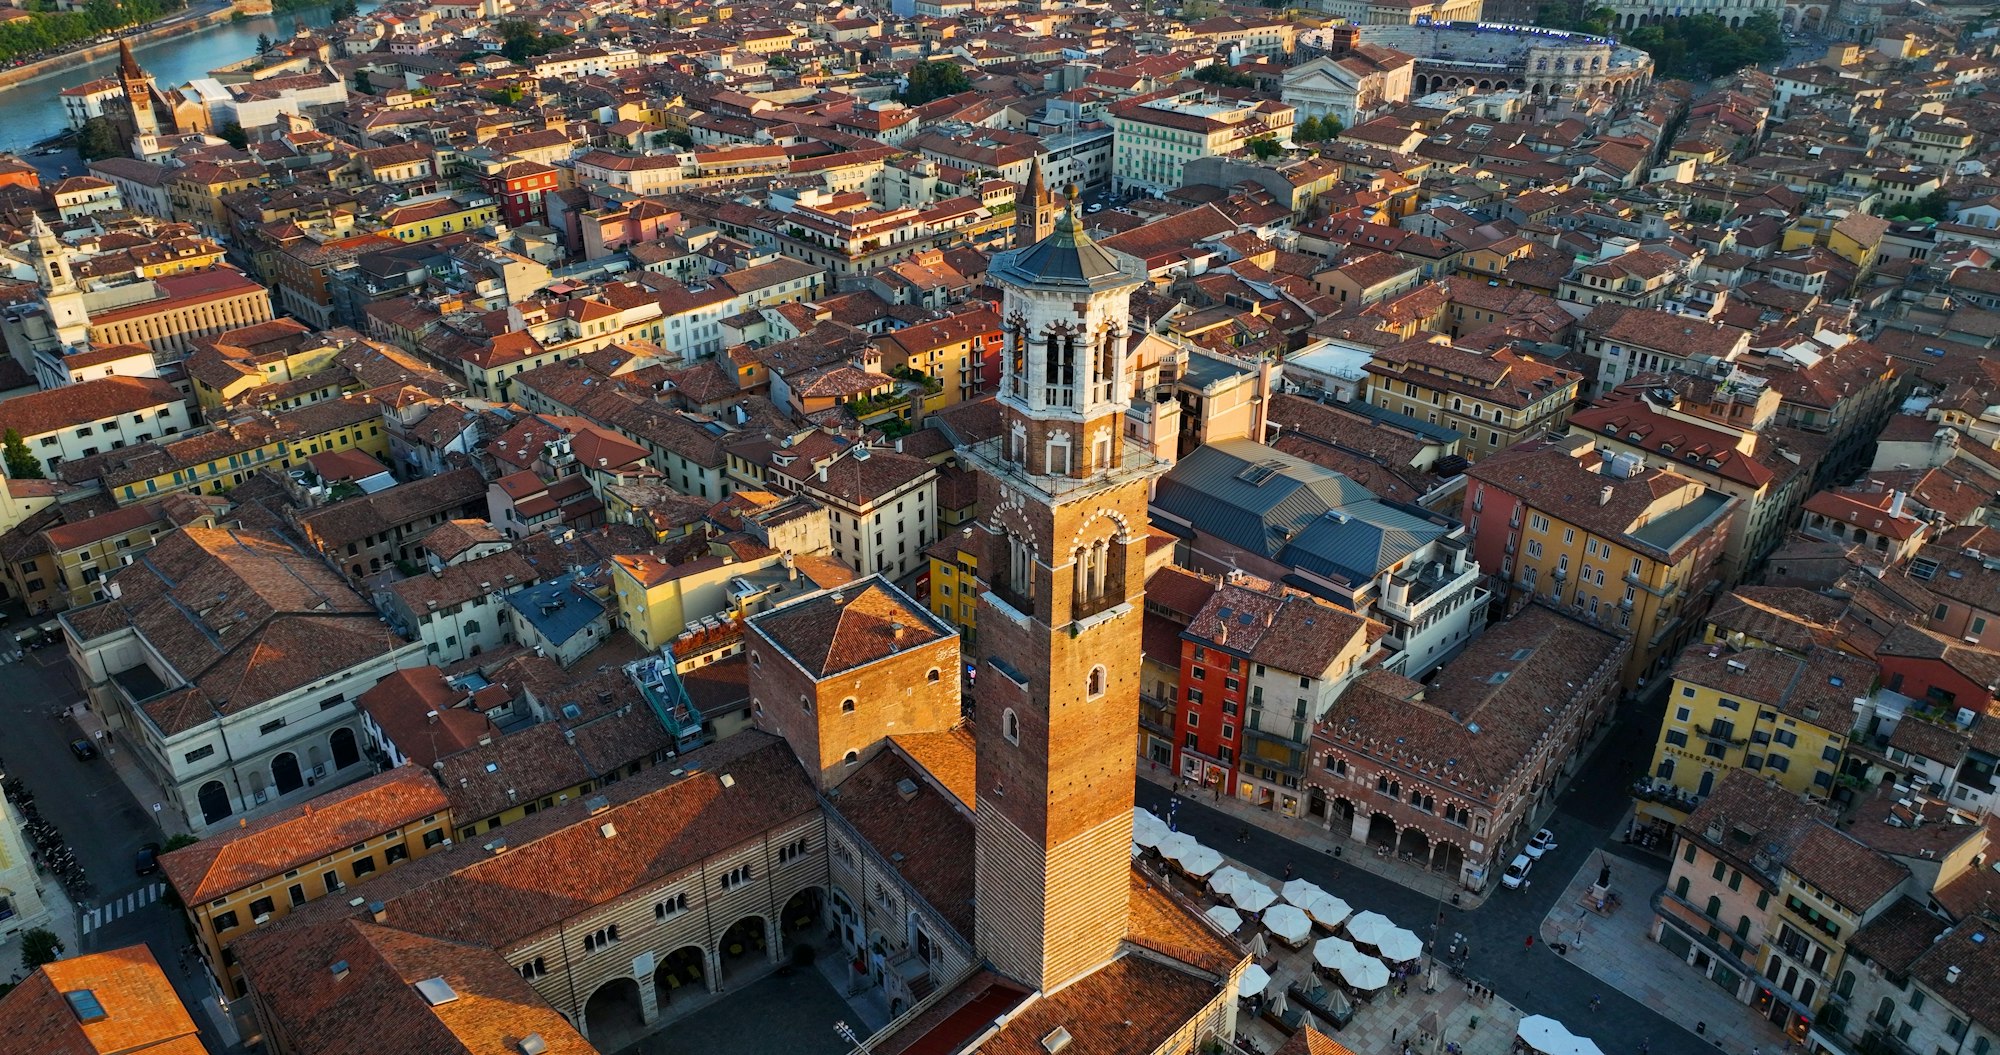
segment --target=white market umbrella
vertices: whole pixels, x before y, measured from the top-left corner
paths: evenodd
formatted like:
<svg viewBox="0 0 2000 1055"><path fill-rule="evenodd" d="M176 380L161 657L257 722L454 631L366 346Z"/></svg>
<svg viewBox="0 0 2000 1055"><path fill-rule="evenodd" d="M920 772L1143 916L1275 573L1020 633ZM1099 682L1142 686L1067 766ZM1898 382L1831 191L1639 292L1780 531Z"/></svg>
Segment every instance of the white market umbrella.
<svg viewBox="0 0 2000 1055"><path fill-rule="evenodd" d="M1576 1039L1559 1021L1544 1015L1532 1015L1523 1018L1517 1027L1516 1036L1533 1049L1546 1055L1569 1055Z"/></svg>
<svg viewBox="0 0 2000 1055"><path fill-rule="evenodd" d="M1345 901L1331 894L1324 894L1304 907L1310 917L1318 924L1329 929L1337 928L1352 915L1352 909Z"/></svg>
<svg viewBox="0 0 2000 1055"><path fill-rule="evenodd" d="M1387 966L1373 958L1362 957L1342 963L1337 970L1344 982L1356 990L1367 992L1380 989L1387 985L1390 976Z"/></svg>
<svg viewBox="0 0 2000 1055"><path fill-rule="evenodd" d="M1212 849L1197 843L1192 849L1179 858L1177 862L1182 872L1194 878L1200 878L1213 872L1222 865L1222 856Z"/></svg>
<svg viewBox="0 0 2000 1055"><path fill-rule="evenodd" d="M1317 965L1326 970L1338 970L1342 964L1364 957L1354 945L1345 939L1337 937L1327 937L1316 942L1314 948L1314 959Z"/></svg>
<svg viewBox="0 0 2000 1055"><path fill-rule="evenodd" d="M1573 1044L1570 1055L1602 1055L1601 1049L1590 1039L1579 1036L1572 1035Z"/></svg>
<svg viewBox="0 0 2000 1055"><path fill-rule="evenodd" d="M1383 935L1375 944L1384 959L1390 962L1401 963L1418 959L1422 954L1422 941L1414 934L1402 928L1395 928Z"/></svg>
<svg viewBox="0 0 2000 1055"><path fill-rule="evenodd" d="M1301 945L1311 933L1311 921L1304 912L1295 906L1287 904L1279 904L1265 910L1262 917L1263 925L1280 939L1293 946Z"/></svg>
<svg viewBox="0 0 2000 1055"><path fill-rule="evenodd" d="M1288 1010L1287 994L1284 990L1280 989L1271 994L1270 1014L1281 1019Z"/></svg>
<svg viewBox="0 0 2000 1055"><path fill-rule="evenodd" d="M1357 944L1376 946L1384 935L1396 929L1396 925L1387 916L1371 911L1365 911L1355 915L1346 922L1346 929L1350 938Z"/></svg>
<svg viewBox="0 0 2000 1055"><path fill-rule="evenodd" d="M1242 914L1230 907L1218 905L1207 910L1205 916L1227 932L1232 934L1242 926L1243 920Z"/></svg>
<svg viewBox="0 0 2000 1055"><path fill-rule="evenodd" d="M1144 847L1152 848L1158 846L1161 840L1171 834L1164 823L1150 812L1143 809L1135 808L1134 818L1133 841Z"/></svg>
<svg viewBox="0 0 2000 1055"><path fill-rule="evenodd" d="M1302 878L1296 878L1284 883L1281 889L1281 895L1286 902L1302 909L1309 909L1315 899L1330 896L1323 888Z"/></svg>
<svg viewBox="0 0 2000 1055"><path fill-rule="evenodd" d="M1255 933L1248 946L1248 951L1253 958L1263 958L1269 954L1269 948L1261 930Z"/></svg>
<svg viewBox="0 0 2000 1055"><path fill-rule="evenodd" d="M1177 861L1201 846L1193 837L1181 832L1171 832L1157 840L1155 846L1164 858Z"/></svg>
<svg viewBox="0 0 2000 1055"><path fill-rule="evenodd" d="M1217 869L1208 878L1209 889L1219 896L1228 897L1234 902L1233 893L1240 885L1251 883L1250 877L1244 872L1233 866L1224 866Z"/></svg>
<svg viewBox="0 0 2000 1055"><path fill-rule="evenodd" d="M1245 912L1258 913L1275 905L1279 896L1266 885L1246 877L1236 883L1230 894L1230 901Z"/></svg>
<svg viewBox="0 0 2000 1055"><path fill-rule="evenodd" d="M1262 993L1271 984L1271 975L1261 966L1253 963L1245 969L1239 980L1238 995L1244 997Z"/></svg>

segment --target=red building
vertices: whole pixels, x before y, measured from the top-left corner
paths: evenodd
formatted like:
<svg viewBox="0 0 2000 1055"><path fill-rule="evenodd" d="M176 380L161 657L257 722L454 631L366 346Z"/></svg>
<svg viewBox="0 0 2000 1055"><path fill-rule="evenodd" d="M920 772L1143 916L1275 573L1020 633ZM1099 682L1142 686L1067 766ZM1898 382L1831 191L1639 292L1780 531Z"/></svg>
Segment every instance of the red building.
<svg viewBox="0 0 2000 1055"><path fill-rule="evenodd" d="M531 223L545 223L548 218L543 198L558 188L558 171L549 165L530 161L517 161L482 177L485 189L500 200L503 218L511 228Z"/></svg>
<svg viewBox="0 0 2000 1055"><path fill-rule="evenodd" d="M1962 708L1979 715L1988 714L2000 695L1992 686L2000 685L2000 653L1953 639L1907 623L1891 631L1876 648L1875 655L1884 688L1914 698L1926 706L1941 709L1949 718Z"/></svg>

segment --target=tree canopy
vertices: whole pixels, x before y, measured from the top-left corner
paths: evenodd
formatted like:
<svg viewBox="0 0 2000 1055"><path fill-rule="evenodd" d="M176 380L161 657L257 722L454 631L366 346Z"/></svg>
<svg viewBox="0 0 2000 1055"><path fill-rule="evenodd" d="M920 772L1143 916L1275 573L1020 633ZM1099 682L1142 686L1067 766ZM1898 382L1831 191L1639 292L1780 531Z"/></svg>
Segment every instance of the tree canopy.
<svg viewBox="0 0 2000 1055"><path fill-rule="evenodd" d="M1747 66L1774 63L1783 59L1786 53L1782 30L1774 16L1765 13L1750 17L1740 28L1732 28L1715 16L1703 14L1640 27L1627 33L1625 43L1648 52L1654 59L1658 76L1702 80L1725 76Z"/></svg>
<svg viewBox="0 0 2000 1055"><path fill-rule="evenodd" d="M571 43L571 38L563 34L542 32L531 22L515 19L502 21L496 24L502 40L501 54L510 60L518 63L532 57L547 54Z"/></svg>
<svg viewBox="0 0 2000 1055"><path fill-rule="evenodd" d="M9 428L4 433L4 459L7 477L18 479L45 479L41 461L34 456L17 430Z"/></svg>
<svg viewBox="0 0 2000 1055"><path fill-rule="evenodd" d="M32 13L0 24L0 61L29 56L66 47L112 31L159 19L184 9L186 0L88 0L79 10Z"/></svg>
<svg viewBox="0 0 2000 1055"><path fill-rule="evenodd" d="M83 160L92 161L110 157L127 156L127 150L116 128L109 119L101 116L88 119L79 130L77 138L77 148Z"/></svg>
<svg viewBox="0 0 2000 1055"><path fill-rule="evenodd" d="M1251 87L1254 83L1251 78L1219 63L1215 63L1197 70L1193 77L1205 83L1228 87L1245 88Z"/></svg>
<svg viewBox="0 0 2000 1055"><path fill-rule="evenodd" d="M929 61L912 66L908 74L908 87L899 97L900 101L913 106L969 90L970 82L962 68L951 62Z"/></svg>

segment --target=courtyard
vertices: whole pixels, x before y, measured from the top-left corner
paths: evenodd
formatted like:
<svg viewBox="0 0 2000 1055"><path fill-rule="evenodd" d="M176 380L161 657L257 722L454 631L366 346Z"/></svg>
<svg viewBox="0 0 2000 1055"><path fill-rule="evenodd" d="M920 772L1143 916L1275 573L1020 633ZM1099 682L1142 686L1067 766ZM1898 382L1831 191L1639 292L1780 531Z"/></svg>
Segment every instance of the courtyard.
<svg viewBox="0 0 2000 1055"><path fill-rule="evenodd" d="M846 1022L861 1038L873 1031L820 970L811 967L771 973L671 1022L623 1050L618 1055L846 1055L855 1047L835 1031L836 1022Z"/></svg>

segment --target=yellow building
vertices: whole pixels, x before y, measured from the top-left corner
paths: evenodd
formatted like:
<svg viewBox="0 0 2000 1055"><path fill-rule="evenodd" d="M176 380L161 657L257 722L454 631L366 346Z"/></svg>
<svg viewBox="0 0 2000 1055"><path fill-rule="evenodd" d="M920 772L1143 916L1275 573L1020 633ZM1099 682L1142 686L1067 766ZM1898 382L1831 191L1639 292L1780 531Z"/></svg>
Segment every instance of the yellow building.
<svg viewBox="0 0 2000 1055"><path fill-rule="evenodd" d="M1690 647L1675 664L1663 725L1650 771L1654 788L1668 785L1684 794L1641 799L1639 816L1677 824L1685 819L1690 798L1706 798L1729 771L1743 768L1795 794L1821 800L1831 795L1854 717L1853 700L1872 693L1877 670L1872 661L1830 648L1813 645L1804 656L1766 648L1731 649L1723 644Z"/></svg>
<svg viewBox="0 0 2000 1055"><path fill-rule="evenodd" d="M1737 500L1669 469L1638 467L1603 459L1587 436L1544 441L1504 450L1470 467L1462 515L1470 530L1475 557L1482 569L1500 579L1513 602L1535 595L1631 637L1634 646L1623 677L1629 687L1660 668L1699 628L1699 608L1738 505Z"/></svg>
<svg viewBox="0 0 2000 1055"><path fill-rule="evenodd" d="M216 242L201 237L180 237L154 243L134 249L131 254L141 278L153 279L207 269L223 262L225 249Z"/></svg>
<svg viewBox="0 0 2000 1055"><path fill-rule="evenodd" d="M1474 463L1491 453L1561 428L1575 405L1582 375L1504 348L1488 353L1453 346L1447 337L1425 341L1409 341L1381 350L1365 365L1367 403L1453 429L1465 437L1459 453Z"/></svg>
<svg viewBox="0 0 2000 1055"><path fill-rule="evenodd" d="M389 453L388 438L382 429L383 404L368 393L350 393L345 398L317 403L266 418L258 414L218 425L210 430L162 444L144 444L113 451L102 468L101 483L121 506L181 491L224 493L267 464L284 470L312 455L335 450L360 449L386 462Z"/></svg>
<svg viewBox="0 0 2000 1055"><path fill-rule="evenodd" d="M102 514L51 526L42 533L70 608L104 600L103 577L118 568L131 563L163 533L185 526L213 527L229 510L229 500L211 496L183 496L160 502L126 506Z"/></svg>
<svg viewBox="0 0 2000 1055"><path fill-rule="evenodd" d="M301 342L269 340L306 329L294 320L283 319L225 333L189 356L186 367L197 401L204 410L228 405L257 388L296 381L323 372L333 361L339 350L339 344L308 339ZM264 343L279 344L278 350L262 353L257 345Z"/></svg>
<svg viewBox="0 0 2000 1055"><path fill-rule="evenodd" d="M930 545L925 552L928 559L928 587L926 603L930 611L959 631L967 648L976 641L976 614L979 596L985 587L980 572L987 533L975 530L952 532Z"/></svg>
<svg viewBox="0 0 2000 1055"><path fill-rule="evenodd" d="M404 765L161 856L160 867L185 908L206 965L228 1000L246 994L240 972L224 949L230 942L319 897L340 893L411 858L423 857L450 838L452 822L448 801L435 779L421 768Z"/></svg>
<svg viewBox="0 0 2000 1055"><path fill-rule="evenodd" d="M755 544L742 551L725 548L695 560L672 565L645 553L613 556L612 590L619 612L620 623L649 651L674 643L681 635L706 621L738 621L756 612L816 590L839 584L821 570L825 562L809 558L802 562L776 547L758 552Z"/></svg>
<svg viewBox="0 0 2000 1055"><path fill-rule="evenodd" d="M381 212L382 233L405 242L417 242L476 229L493 223L500 218L499 200L487 194L460 192L442 192L401 202Z"/></svg>

